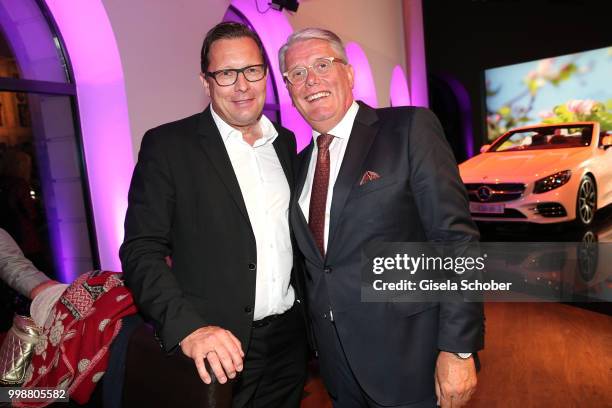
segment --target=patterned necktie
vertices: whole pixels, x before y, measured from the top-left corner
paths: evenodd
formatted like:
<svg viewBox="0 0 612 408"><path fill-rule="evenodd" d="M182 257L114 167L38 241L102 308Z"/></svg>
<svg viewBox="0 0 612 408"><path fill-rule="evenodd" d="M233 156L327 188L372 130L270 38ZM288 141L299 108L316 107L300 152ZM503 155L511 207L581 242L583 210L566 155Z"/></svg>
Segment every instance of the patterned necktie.
<svg viewBox="0 0 612 408"><path fill-rule="evenodd" d="M330 157L329 148L334 136L327 134L321 134L317 139L318 153L311 193L309 212L309 226L318 247L323 257L325 255L324 239L325 227L325 216L330 170Z"/></svg>

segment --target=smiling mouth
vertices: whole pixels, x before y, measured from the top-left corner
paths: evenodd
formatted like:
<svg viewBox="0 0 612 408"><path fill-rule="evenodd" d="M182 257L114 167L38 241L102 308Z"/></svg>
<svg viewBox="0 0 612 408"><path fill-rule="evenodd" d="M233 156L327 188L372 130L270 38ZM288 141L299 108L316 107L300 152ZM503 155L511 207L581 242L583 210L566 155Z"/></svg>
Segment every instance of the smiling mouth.
<svg viewBox="0 0 612 408"><path fill-rule="evenodd" d="M326 91L322 91L311 95L305 96L307 97L305 99L309 102L313 102L322 98L323 98L327 97L331 95L331 92Z"/></svg>
<svg viewBox="0 0 612 408"><path fill-rule="evenodd" d="M246 99L245 100L241 100L231 101L239 108L252 106L250 105L253 103L253 99Z"/></svg>

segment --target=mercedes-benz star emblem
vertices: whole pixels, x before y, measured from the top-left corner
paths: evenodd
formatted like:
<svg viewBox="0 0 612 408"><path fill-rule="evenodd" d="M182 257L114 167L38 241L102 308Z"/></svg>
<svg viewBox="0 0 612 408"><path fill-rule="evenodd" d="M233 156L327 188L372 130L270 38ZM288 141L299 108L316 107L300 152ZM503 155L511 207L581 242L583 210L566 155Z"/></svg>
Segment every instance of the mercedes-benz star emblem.
<svg viewBox="0 0 612 408"><path fill-rule="evenodd" d="M493 193L491 188L487 186L480 186L477 191L477 195L480 201L488 201L492 198Z"/></svg>

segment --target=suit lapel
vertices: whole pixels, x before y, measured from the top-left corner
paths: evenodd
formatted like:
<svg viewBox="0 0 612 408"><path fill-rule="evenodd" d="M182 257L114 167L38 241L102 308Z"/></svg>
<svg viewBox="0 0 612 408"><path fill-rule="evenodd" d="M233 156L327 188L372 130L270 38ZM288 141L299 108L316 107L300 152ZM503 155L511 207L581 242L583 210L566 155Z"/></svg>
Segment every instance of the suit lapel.
<svg viewBox="0 0 612 408"><path fill-rule="evenodd" d="M317 247L303 212L299 204L299 200L303 190L314 146L314 141L312 141L303 151L298 172L294 197L293 206L294 233L296 234L296 239L302 242L301 248L305 256L310 259L318 259L322 262L322 257Z"/></svg>
<svg viewBox="0 0 612 408"><path fill-rule="evenodd" d="M375 110L360 102L360 107L354 123L337 179L334 186L330 215L329 237L327 247L327 254L331 253L333 248L334 238L344 208L349 194L352 189L358 182L361 175L361 169L379 128L376 124L378 118Z"/></svg>
<svg viewBox="0 0 612 408"><path fill-rule="evenodd" d="M293 194L294 186L294 181L293 168L291 162L290 156L289 147L283 140L279 131L279 135L273 143L274 148L280 163L287 179L291 194Z"/></svg>
<svg viewBox="0 0 612 408"><path fill-rule="evenodd" d="M244 201L236 176L226 149L221 138L220 132L215 124L210 111L210 107L207 107L200 117L198 131L201 136L200 142L206 155L215 168L219 177L229 192L246 221L250 223L247 210Z"/></svg>
<svg viewBox="0 0 612 408"><path fill-rule="evenodd" d="M296 201L298 200L302 193L307 175L308 170L314 145L314 140L311 140L310 144L303 150L302 156L300 162L296 184Z"/></svg>

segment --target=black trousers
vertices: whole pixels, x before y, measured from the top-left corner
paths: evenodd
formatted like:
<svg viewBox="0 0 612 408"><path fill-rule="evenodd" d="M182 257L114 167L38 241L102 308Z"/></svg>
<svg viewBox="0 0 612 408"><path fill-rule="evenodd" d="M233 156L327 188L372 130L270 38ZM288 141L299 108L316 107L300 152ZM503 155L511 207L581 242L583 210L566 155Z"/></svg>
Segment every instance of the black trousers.
<svg viewBox="0 0 612 408"><path fill-rule="evenodd" d="M302 397L303 389L306 378L307 346L305 324L300 309L301 305L296 303L289 311L262 327L253 327L249 347L246 353L243 371L238 375L234 388L233 408L298 408Z"/></svg>

